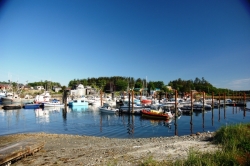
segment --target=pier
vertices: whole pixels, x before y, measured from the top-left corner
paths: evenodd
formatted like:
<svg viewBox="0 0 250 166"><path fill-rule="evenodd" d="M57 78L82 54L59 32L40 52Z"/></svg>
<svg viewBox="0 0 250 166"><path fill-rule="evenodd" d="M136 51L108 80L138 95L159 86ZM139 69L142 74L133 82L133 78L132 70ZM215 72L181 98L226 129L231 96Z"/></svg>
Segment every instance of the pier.
<svg viewBox="0 0 250 166"><path fill-rule="evenodd" d="M23 141L22 141L6 145L6 146L0 148L0 165L8 165L12 163L10 162L20 159L29 155L33 155L34 153L38 151L44 147L44 142L38 142L35 140L25 140Z"/></svg>

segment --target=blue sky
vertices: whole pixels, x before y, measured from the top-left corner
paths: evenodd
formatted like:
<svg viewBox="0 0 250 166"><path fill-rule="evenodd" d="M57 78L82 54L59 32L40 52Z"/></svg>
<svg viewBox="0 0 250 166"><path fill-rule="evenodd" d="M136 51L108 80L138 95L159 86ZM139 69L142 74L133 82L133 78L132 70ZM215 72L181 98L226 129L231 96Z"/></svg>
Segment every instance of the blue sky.
<svg viewBox="0 0 250 166"><path fill-rule="evenodd" d="M47 80L60 83L67 86L70 80L92 77L105 77L118 76L140 78L145 78L149 81L162 81L166 84L173 80L180 78L184 80L193 80L197 77L201 79L203 77L214 86L218 88L228 88L234 90L250 90L250 6L249 1L239 0L153 0L43 0L11 0L0 2L0 55L1 59L0 72L0 81L6 81L10 79L21 83L42 81Z"/></svg>

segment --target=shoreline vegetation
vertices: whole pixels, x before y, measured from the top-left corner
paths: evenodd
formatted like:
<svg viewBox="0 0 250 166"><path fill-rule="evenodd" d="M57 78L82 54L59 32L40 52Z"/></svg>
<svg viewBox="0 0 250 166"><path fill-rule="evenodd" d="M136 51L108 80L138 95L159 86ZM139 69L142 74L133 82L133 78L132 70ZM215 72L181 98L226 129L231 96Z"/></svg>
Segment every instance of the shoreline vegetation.
<svg viewBox="0 0 250 166"><path fill-rule="evenodd" d="M100 77L94 78L94 77L82 79L78 79L70 80L67 87L65 86L61 86L60 83L46 80L45 81L33 82L28 83L25 85L17 82L13 82L9 81L10 82L0 81L1 86L12 87L13 91L20 91L20 87L22 89L21 92L25 91L33 87L41 86L45 89L49 91L55 88L61 88L60 93L62 93L68 89L72 89L76 88L80 84L93 88L96 92L101 91L109 93L114 92L123 92L131 89L138 94L141 92L148 94L151 94L152 91L156 91L158 96L166 96L166 98L170 98L175 90L178 91L178 94L184 96L182 95L188 94L192 92L203 92L207 95L212 96L212 95L217 96L221 96L218 98L223 98L223 96L232 96L236 99L243 99L244 93L249 100L249 90L233 90L226 88L219 88L215 87L204 78L205 77L200 78L196 77L193 81L192 79L188 80L183 80L180 78L175 80L171 80L166 84L162 81L148 81L147 78L138 78L136 79L132 77L113 76L111 77ZM39 93L38 91L34 93Z"/></svg>
<svg viewBox="0 0 250 166"><path fill-rule="evenodd" d="M1 136L0 139L0 148L4 147L9 144L29 139L39 141L43 141L45 144L44 148L32 155L13 162L12 165L24 166L31 165L89 165L112 166L118 165L149 166L158 166L174 165L178 166L185 165L200 165L250 165L250 123L246 124L240 124L224 126L215 132L198 133L184 136L162 137L129 139L121 139L101 137L74 135L39 133L17 134Z"/></svg>

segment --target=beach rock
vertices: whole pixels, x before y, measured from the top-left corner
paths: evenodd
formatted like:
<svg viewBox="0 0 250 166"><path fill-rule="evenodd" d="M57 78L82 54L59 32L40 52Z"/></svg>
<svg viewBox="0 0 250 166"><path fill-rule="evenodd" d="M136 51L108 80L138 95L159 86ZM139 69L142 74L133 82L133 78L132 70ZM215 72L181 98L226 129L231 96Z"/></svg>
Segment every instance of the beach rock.
<svg viewBox="0 0 250 166"><path fill-rule="evenodd" d="M145 138L133 139L122 139L99 137L60 134L47 134L43 133L29 134L19 134L4 136L0 136L0 147L11 142L17 142L26 139L35 139L45 141L45 147L41 150L33 155L16 161L11 165L22 166L26 166L30 165L28 161L32 161L32 165L43 165L47 161L51 163L47 165L53 165L52 163L56 163L55 165L119 165L123 166L140 164L141 163L151 156L158 161L186 158L189 150L189 148L198 148L198 150L206 149L207 150L218 150L217 146L212 144L208 141L204 141L207 137L212 138L214 134L210 132L208 133L199 133L184 136L164 137Z"/></svg>

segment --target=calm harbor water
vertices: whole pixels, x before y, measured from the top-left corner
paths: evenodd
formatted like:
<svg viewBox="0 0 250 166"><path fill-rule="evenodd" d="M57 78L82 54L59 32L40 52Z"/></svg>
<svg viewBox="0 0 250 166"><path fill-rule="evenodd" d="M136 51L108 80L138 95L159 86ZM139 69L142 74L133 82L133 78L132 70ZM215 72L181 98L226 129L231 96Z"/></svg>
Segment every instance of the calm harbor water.
<svg viewBox="0 0 250 166"><path fill-rule="evenodd" d="M105 114L100 112L98 108L87 106L89 107L65 108L60 108L30 109L8 110L0 109L0 135L5 135L19 133L42 132L49 133L83 135L114 138L140 138L161 137L165 137L177 135L188 135L192 133L214 131L225 125L250 122L250 111L239 107L234 107L228 106L214 109L210 111L200 112L194 112L193 116L187 115L182 115L178 118L171 121L157 120L147 119L143 118L139 115L127 115L125 114L121 115ZM250 108L250 102L247 102L247 108ZM192 125L190 124L192 118Z"/></svg>

